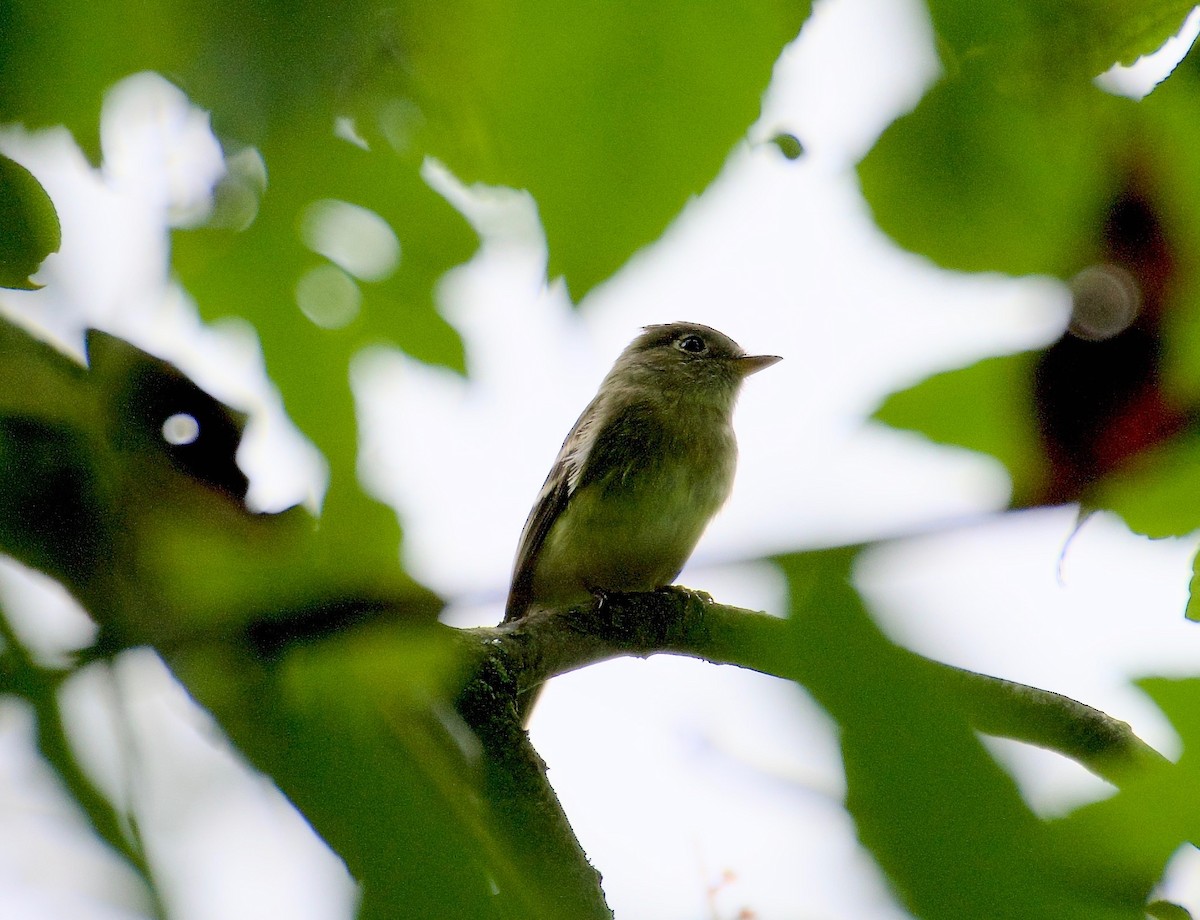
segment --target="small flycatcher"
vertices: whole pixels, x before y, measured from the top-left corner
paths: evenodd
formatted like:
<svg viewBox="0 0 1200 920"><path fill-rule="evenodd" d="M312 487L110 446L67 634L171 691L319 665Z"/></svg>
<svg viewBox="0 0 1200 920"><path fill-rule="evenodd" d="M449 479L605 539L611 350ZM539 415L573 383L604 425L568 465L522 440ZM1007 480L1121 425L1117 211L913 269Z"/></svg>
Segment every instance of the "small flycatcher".
<svg viewBox="0 0 1200 920"><path fill-rule="evenodd" d="M748 356L732 339L707 326L682 322L649 326L623 351L565 440L521 533L504 621L519 619L533 606L560 607L582 602L597 593L648 591L671 584L691 554L707 524L730 495L738 452L731 421L742 379L781 360L777 355Z"/></svg>

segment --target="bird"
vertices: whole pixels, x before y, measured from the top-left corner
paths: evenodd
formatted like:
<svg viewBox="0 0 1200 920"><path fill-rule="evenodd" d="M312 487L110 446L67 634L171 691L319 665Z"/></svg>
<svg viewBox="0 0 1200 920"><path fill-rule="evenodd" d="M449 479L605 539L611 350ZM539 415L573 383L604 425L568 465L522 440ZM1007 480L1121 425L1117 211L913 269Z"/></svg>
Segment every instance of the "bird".
<svg viewBox="0 0 1200 920"><path fill-rule="evenodd" d="M731 417L743 379L782 360L776 355L748 355L734 340L709 326L689 322L649 325L624 349L565 439L521 532L503 622L518 621L533 609L567 607L610 593L649 591L670 585L686 563L707 525L730 495L738 453Z"/></svg>

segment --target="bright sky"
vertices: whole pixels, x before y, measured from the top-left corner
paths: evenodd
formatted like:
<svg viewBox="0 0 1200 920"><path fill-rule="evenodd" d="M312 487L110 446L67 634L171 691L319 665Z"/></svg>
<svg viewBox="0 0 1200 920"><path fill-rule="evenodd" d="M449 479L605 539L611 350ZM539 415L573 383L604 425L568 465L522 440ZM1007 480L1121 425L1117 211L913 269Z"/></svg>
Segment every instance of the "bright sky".
<svg viewBox="0 0 1200 920"><path fill-rule="evenodd" d="M1194 673L1200 631L1181 617L1195 541L1142 541L1111 517L1094 517L1071 544L1058 579L1059 555L1075 521L1071 508L992 517L1007 497L1007 480L995 462L862 422L883 395L932 371L1051 341L1066 324L1065 289L1050 280L950 275L894 247L872 226L852 169L888 121L915 104L937 72L928 27L915 0L827 0L780 63L760 122L713 187L665 235L572 313L559 287L541 285L544 246L529 202L514 193L465 191L434 166L430 175L485 231L483 253L444 284L444 307L468 344L469 382L384 351L362 356L352 374L368 425L367 480L404 513L408 568L455 601L447 619L459 625L498 621L516 535L561 440L620 349L647 323L687 319L718 326L749 350L782 354L785 362L748 381L736 419L742 458L735 494L679 580L731 603L780 612L783 583L768 565L744 561L774 551L920 530L925 536L882 546L863 559L858 580L888 633L906 645L944 660L1059 691L1105 709L1169 752L1178 742L1157 711L1127 682L1130 675ZM733 920L744 907L760 919L901 917L840 807L843 780L832 726L801 692L781 681L690 660L612 661L554 681L536 712L531 732L584 846L600 869L618 920ZM65 245L44 271L45 292L0 295L0 307L76 345L83 323L101 326L177 362L219 397L257 411L243 459L258 507L278 508L319 491L319 463L288 426L264 378L252 333L235 324L203 330L185 298L163 291L163 215L194 211L220 163L204 118L154 80L109 101L104 173L92 174L61 136L0 135L0 145L36 172L61 208ZM97 670L73 682L68 703L98 778L119 797L132 789L174 910L184 920L235 920L270 915L309 920L344 918L354 895L342 869L276 792L242 767L151 654L130 656L114 680ZM0 713L0 845L0 914L41 920L134 917L127 881L104 854L68 832L78 825L31 756L29 714L10 704ZM1050 815L1107 788L1061 757L996 744L1034 807ZM23 630L43 650L84 643L88 626L44 582L8 568L0 576L5 601L34 595L41 607ZM1200 870L1184 856L1173 874L1173 895L1200 906ZM118 685L136 745L132 765L115 754L121 723L111 715ZM790 163L762 140L781 128L802 138L806 156ZM416 425L427 433L418 445L399 436Z"/></svg>

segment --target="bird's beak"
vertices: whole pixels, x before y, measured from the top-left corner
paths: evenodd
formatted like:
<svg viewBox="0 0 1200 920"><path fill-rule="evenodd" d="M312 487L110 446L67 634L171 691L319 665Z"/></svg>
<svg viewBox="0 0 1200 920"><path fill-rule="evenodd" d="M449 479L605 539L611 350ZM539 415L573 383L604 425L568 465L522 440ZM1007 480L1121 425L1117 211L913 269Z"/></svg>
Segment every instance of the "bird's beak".
<svg viewBox="0 0 1200 920"><path fill-rule="evenodd" d="M743 377L748 376L762 370L775 364L782 360L781 356L769 355L743 355L736 359L737 365Z"/></svg>

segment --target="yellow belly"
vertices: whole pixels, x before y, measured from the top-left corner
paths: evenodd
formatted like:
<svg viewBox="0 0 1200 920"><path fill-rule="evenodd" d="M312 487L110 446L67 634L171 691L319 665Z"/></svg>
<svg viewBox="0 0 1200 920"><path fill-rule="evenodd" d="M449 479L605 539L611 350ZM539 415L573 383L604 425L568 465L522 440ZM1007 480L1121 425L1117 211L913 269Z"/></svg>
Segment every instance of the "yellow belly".
<svg viewBox="0 0 1200 920"><path fill-rule="evenodd" d="M533 578L533 596L542 604L559 605L580 602L596 591L645 591L671 584L691 554L710 519L726 500L732 483L733 455L702 476L683 464L668 463L659 471L642 471L625 482L593 483L578 489L548 533Z"/></svg>

